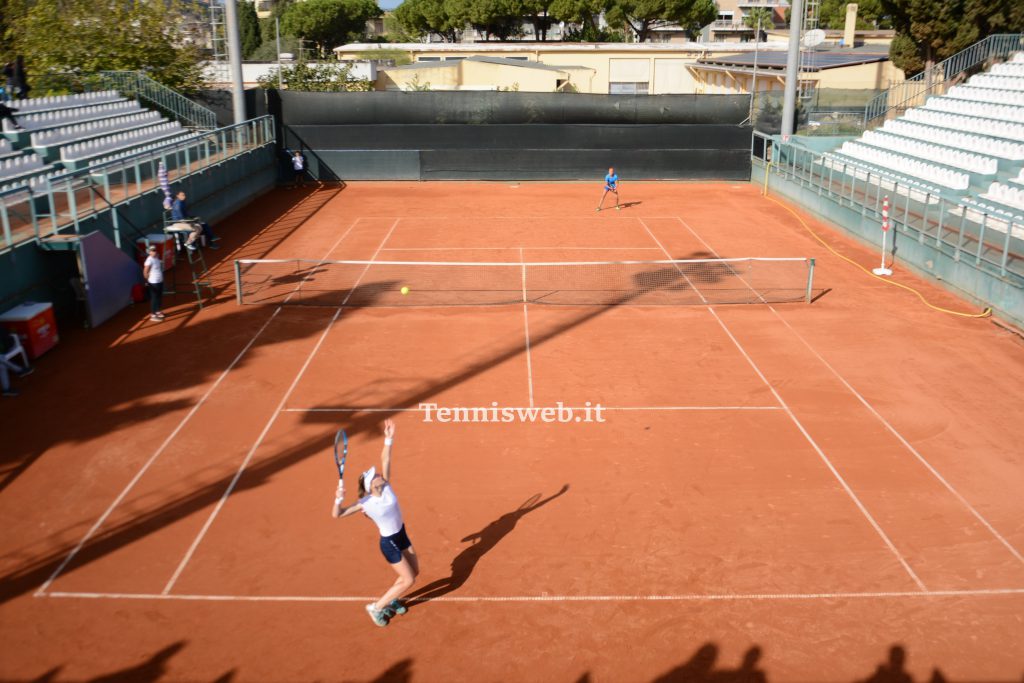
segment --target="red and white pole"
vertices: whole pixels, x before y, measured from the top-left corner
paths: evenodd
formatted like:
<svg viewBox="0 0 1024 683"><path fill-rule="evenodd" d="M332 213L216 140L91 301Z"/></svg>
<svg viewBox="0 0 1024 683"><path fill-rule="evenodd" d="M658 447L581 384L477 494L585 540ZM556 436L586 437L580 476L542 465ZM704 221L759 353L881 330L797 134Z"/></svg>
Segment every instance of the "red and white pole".
<svg viewBox="0 0 1024 683"><path fill-rule="evenodd" d="M889 230L889 199L886 195L883 200L882 209L882 255L881 266L872 270L875 275L882 276L887 276L892 275L892 270L886 267L885 261L886 251L886 236Z"/></svg>

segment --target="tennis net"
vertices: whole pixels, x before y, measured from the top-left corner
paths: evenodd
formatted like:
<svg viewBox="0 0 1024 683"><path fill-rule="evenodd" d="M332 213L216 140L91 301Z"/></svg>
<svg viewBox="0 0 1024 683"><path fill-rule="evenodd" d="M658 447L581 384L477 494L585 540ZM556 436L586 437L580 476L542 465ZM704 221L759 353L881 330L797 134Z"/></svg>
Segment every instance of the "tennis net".
<svg viewBox="0 0 1024 683"><path fill-rule="evenodd" d="M684 260L577 262L420 262L398 261L321 261L302 259L247 259L234 261L238 303L243 304L299 305L340 307L397 306L469 306L523 303L566 305L662 305L809 302L812 296L814 260L807 258L729 258Z"/></svg>

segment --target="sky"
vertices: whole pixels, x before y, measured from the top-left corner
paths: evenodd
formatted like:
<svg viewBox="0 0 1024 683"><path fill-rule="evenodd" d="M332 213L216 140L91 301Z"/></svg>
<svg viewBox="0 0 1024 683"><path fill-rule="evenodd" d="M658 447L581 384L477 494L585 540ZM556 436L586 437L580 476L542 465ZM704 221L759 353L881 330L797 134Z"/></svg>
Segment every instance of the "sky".
<svg viewBox="0 0 1024 683"><path fill-rule="evenodd" d="M390 10L396 7L401 4L402 0L378 0L378 4L382 9L386 10Z"/></svg>

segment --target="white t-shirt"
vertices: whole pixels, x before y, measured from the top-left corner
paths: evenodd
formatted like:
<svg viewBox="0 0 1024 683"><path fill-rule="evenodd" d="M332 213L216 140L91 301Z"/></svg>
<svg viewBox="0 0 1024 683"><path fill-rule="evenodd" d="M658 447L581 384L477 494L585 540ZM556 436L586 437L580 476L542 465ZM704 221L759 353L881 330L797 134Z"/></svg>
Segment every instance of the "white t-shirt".
<svg viewBox="0 0 1024 683"><path fill-rule="evenodd" d="M144 263L144 267L149 266L149 274L147 280L149 283L154 284L160 283L164 280L162 259L152 255L148 255Z"/></svg>
<svg viewBox="0 0 1024 683"><path fill-rule="evenodd" d="M304 166L304 158L301 156L293 156L292 158L293 168L295 171L299 171L303 170Z"/></svg>
<svg viewBox="0 0 1024 683"><path fill-rule="evenodd" d="M379 497L368 495L359 501L365 514L377 524L381 536L390 536L399 532L404 523L397 499L390 486L385 484Z"/></svg>

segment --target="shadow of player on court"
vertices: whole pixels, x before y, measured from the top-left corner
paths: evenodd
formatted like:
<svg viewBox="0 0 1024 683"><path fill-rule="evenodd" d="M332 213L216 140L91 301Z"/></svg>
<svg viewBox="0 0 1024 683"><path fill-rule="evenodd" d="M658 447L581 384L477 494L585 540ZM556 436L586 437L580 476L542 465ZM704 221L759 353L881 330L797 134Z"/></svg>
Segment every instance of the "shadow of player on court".
<svg viewBox="0 0 1024 683"><path fill-rule="evenodd" d="M651 683L767 683L766 673L757 665L763 653L759 646L755 645L746 650L739 668L734 669L716 667L719 654L718 646L713 643L705 643L693 654L689 660L654 679Z"/></svg>
<svg viewBox="0 0 1024 683"><path fill-rule="evenodd" d="M468 579L479 560L515 528L520 519L564 494L569 490L569 485L565 483L559 492L543 500L538 493L528 499L515 510L501 516L479 531L461 539L461 542L471 542L470 546L464 549L451 561L451 575L435 581L406 596L405 600L410 603L424 603L443 596L462 587Z"/></svg>
<svg viewBox="0 0 1024 683"><path fill-rule="evenodd" d="M890 647L887 661L877 667L872 676L864 681L864 683L913 683L913 679L905 668L907 655L906 650L900 645L896 644Z"/></svg>

